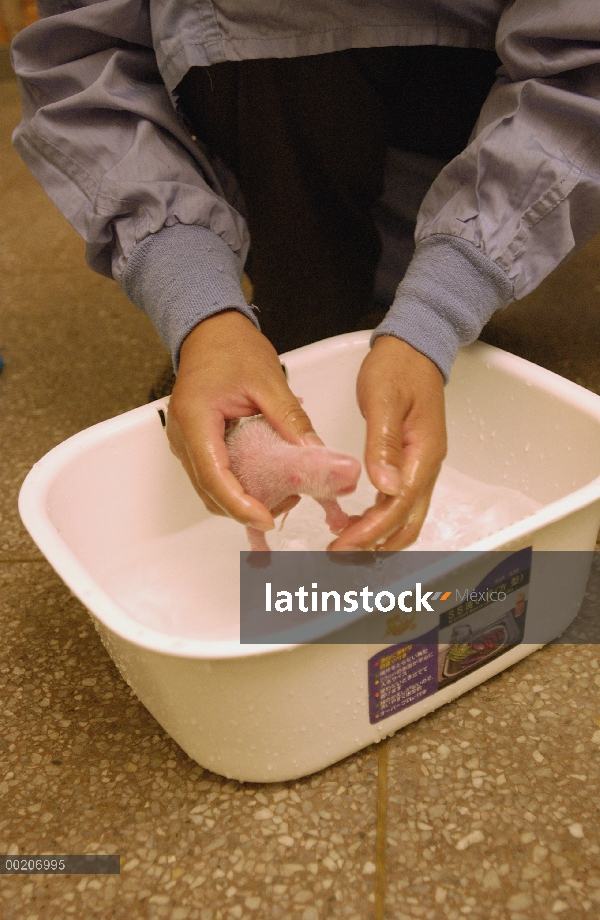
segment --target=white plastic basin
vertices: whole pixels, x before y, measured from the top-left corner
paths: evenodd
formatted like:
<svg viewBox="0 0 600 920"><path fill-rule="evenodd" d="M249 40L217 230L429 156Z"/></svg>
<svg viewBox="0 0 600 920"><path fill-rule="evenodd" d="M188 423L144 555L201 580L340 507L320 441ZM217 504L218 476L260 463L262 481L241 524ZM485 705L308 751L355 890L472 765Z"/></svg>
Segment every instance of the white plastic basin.
<svg viewBox="0 0 600 920"><path fill-rule="evenodd" d="M19 508L29 533L63 580L87 607L107 649L125 679L156 719L192 758L217 773L247 781L279 781L309 774L387 735L450 700L532 652L542 642L526 642L376 724L370 720L368 662L391 642L389 638L376 645L311 644L282 647L239 644L239 551L247 548L244 529L233 522L208 515L172 454L157 410L166 408L169 400L161 400L90 428L59 445L34 466L21 489ZM460 353L447 390L450 447L447 464L483 482L513 487L538 503L540 510L467 547L473 549L593 550L600 523L600 396L509 354L478 342ZM369 332L358 332L311 345L284 356L290 383L328 445L363 456L364 424L355 402L354 385L359 366L368 348ZM549 594L528 600L542 614L548 599L565 589L561 617L548 625L547 642L562 632L575 616L583 596L589 566L583 565L568 586L548 585Z"/></svg>

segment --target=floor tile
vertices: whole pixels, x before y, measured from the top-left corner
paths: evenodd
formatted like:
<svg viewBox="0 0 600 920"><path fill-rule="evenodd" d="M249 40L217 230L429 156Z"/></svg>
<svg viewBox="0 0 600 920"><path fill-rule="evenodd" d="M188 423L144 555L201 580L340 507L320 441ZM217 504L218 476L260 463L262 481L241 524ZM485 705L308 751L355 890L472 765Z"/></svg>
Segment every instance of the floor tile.
<svg viewBox="0 0 600 920"><path fill-rule="evenodd" d="M12 218L0 225L0 352L6 364L0 374L0 443L2 451L0 470L0 559L38 555L20 522L17 510L17 496L23 478L36 461L52 447L84 428L146 402L150 389L169 358L147 318L131 305L114 282L93 273L85 267L82 242L31 177L9 144L9 127L19 120L15 84L0 82L0 154L3 164L3 182L0 186L0 210Z"/></svg>
<svg viewBox="0 0 600 920"><path fill-rule="evenodd" d="M600 670L597 646L548 646L487 683L397 735L390 743L388 823L388 915L398 920L404 917L491 918L545 918L564 911L568 917L593 916L600 902L600 829L597 818L600 805L600 767L598 727Z"/></svg>
<svg viewBox="0 0 600 920"><path fill-rule="evenodd" d="M326 920L372 920L375 909L378 748L372 747L306 780L275 785L239 784L211 774L185 756L132 694L105 651L86 611L43 560L21 565L7 560L41 558L19 521L15 503L22 478L41 455L73 433L142 403L166 362L166 353L146 318L131 306L114 283L91 273L83 264L83 245L12 152L8 135L20 116L15 85L0 82L0 210L11 217L0 226L0 351L7 364L0 377L0 620L3 630L0 667L0 852L109 852L123 856L120 877L0 877L0 916L40 920L88 917L184 920ZM545 648L488 683L398 733L388 743L387 920L422 917L432 920L539 920L543 917L594 917L600 904L598 811L600 807L600 646L560 644ZM523 301L494 316L483 337L600 392L600 241L598 237ZM578 630L592 630L600 602L592 595Z"/></svg>
<svg viewBox="0 0 600 920"><path fill-rule="evenodd" d="M0 715L0 853L119 853L123 859L120 877L31 876L26 879L0 877L0 893L15 919L40 910L40 920L58 920L64 915L128 918L137 911L145 917L234 918L250 917L316 920L362 916L373 898L377 769L376 748L371 748L304 780L270 785L242 784L219 777L198 766L170 739L128 688L104 649L89 616L46 563L0 566L0 621L3 625L0 684L3 706Z"/></svg>
<svg viewBox="0 0 600 920"><path fill-rule="evenodd" d="M482 339L544 367L600 394L600 236L597 236L543 282L532 294L520 301L515 301L504 310L496 312L482 333Z"/></svg>

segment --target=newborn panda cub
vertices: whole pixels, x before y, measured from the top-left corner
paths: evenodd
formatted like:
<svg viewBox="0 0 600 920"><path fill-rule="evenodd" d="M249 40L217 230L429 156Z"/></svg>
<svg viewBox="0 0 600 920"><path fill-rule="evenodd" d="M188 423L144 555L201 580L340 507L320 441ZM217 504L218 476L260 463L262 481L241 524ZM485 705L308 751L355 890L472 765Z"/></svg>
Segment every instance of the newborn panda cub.
<svg viewBox="0 0 600 920"><path fill-rule="evenodd" d="M289 497L296 495L309 495L323 507L326 515L326 522L334 534L341 532L351 520L337 502L336 497L354 492L361 472L361 463L357 458L323 446L297 446L284 441L261 415L231 425L226 435L226 440L232 471L247 493L257 499L271 511ZM262 532L251 527L246 527L251 551L268 551L269 547Z"/></svg>

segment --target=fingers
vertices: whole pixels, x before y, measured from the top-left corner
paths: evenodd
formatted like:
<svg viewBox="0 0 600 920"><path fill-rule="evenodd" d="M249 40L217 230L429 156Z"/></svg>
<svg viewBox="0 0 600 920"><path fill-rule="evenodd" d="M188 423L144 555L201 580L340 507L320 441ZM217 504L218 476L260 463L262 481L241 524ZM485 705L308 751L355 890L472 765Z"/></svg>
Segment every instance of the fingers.
<svg viewBox="0 0 600 920"><path fill-rule="evenodd" d="M224 422L215 411L208 412L202 407L184 407L184 412L176 405L167 414L167 433L173 453L178 457L202 501L212 513L230 516L246 526L251 526L258 530L268 530L274 526L273 517L261 503L245 493L242 487L229 468L229 458L224 441Z"/></svg>
<svg viewBox="0 0 600 920"><path fill-rule="evenodd" d="M172 450L182 463L198 494L211 512L228 515L245 525L263 531L274 527L273 515L259 502L247 494L232 473L225 438L225 427L228 420L262 413L283 438L293 443L321 443L314 431L310 420L289 388L275 349L248 319L235 311L227 311L203 321L188 335L181 348L179 372L170 402L167 420L167 432ZM283 513L294 505L290 504L274 510L276 514Z"/></svg>
<svg viewBox="0 0 600 920"><path fill-rule="evenodd" d="M413 544L417 539L425 521L435 483L432 483L430 488L420 497L412 510L407 516L403 525L399 530L395 531L385 543L378 548L385 551L392 551L401 550Z"/></svg>
<svg viewBox="0 0 600 920"><path fill-rule="evenodd" d="M435 482L446 451L445 415L442 377L436 366L405 343L392 337L382 337L376 341L359 374L357 393L361 410L367 422L367 439L365 461L369 477L378 490L375 504L365 512L360 520L352 522L329 548L333 550L401 549L415 541L424 521Z"/></svg>
<svg viewBox="0 0 600 920"><path fill-rule="evenodd" d="M426 517L438 470L437 469L431 479L413 501L411 492L404 492L398 496L389 496L379 492L373 505L359 518L352 518L350 524L327 549L338 551L379 550L397 550L405 548L416 540Z"/></svg>

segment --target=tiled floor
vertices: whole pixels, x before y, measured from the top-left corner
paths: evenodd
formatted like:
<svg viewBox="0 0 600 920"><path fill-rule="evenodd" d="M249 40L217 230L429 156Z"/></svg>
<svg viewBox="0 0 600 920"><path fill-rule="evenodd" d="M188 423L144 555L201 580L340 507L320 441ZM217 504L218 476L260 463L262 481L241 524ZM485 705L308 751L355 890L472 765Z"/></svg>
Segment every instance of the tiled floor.
<svg viewBox="0 0 600 920"><path fill-rule="evenodd" d="M378 841L378 765L384 762L382 747L370 748L314 776L277 786L241 785L205 771L186 756L136 700L107 655L86 613L40 556L19 522L15 501L24 474L44 452L74 432L141 403L165 362L165 352L145 318L127 303L114 284L90 273L83 264L81 244L8 147L9 131L19 117L14 84L0 83L2 183L0 187L1 249L0 350L7 363L0 377L0 621L2 625L0 774L0 853L120 853L121 876L36 876L0 879L0 916L9 920L61 920L65 918L169 918L173 920L326 920L382 920L381 897L386 868L386 918L534 920L599 916L600 908L600 654L597 646L556 645L542 650L492 681L404 730L388 742L387 857ZM597 239L524 305L512 308L485 335L598 390L599 383L600 243ZM384 801L379 794L379 828L384 827ZM598 606L597 594L587 601L593 615Z"/></svg>

